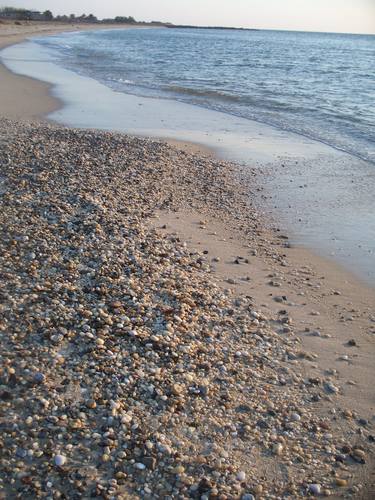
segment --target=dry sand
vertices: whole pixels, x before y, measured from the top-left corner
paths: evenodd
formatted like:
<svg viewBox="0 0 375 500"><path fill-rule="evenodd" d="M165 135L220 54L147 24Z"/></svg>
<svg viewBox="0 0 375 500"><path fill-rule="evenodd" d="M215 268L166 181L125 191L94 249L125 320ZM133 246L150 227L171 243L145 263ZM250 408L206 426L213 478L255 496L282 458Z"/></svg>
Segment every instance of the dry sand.
<svg viewBox="0 0 375 500"><path fill-rule="evenodd" d="M324 490L330 490L333 497L374 498L374 454L375 396L373 386L375 378L375 292L332 262L323 259L304 249L289 247L287 238L259 217L255 217L255 223L248 225L244 217L245 205L240 205L233 190L233 179L222 185L228 188L229 204L224 211L215 202L208 203L200 193L197 203L197 188L183 181L181 190L174 176L175 184L168 184L172 199L165 208L155 205L155 213L149 213L143 222L149 230L156 229L156 234L167 237L168 241L186 242L190 254L206 260L208 280L232 298L250 302L258 312L266 318L265 330L276 332L282 344L290 341L294 355L297 386L294 397L298 399L298 383L301 388L300 396L305 399L306 381L316 387L317 399L314 406L305 409L309 417L305 423L306 441L316 440L316 448L302 454L299 442L289 448L290 440L295 439L294 432L284 421L284 436L288 450L287 458L272 454L272 468L269 464L266 451L257 445L254 450L250 445L252 433L244 442L253 452L260 453L259 466L267 464L266 475L252 471L252 482L235 491L232 480L228 480L229 490L222 489L223 498L235 498L244 494L255 494L256 498L284 498L285 490L277 489L279 481L299 476L292 464L298 455L306 458L306 481L299 484L290 497L297 498L309 494L308 485L313 478L314 464L327 463L332 465L326 469L326 479L316 464L316 474ZM0 109L1 115L12 118L34 119L59 104L48 95L48 86L30 79L17 77L1 67ZM234 467L233 475L240 471L242 460L248 477L251 467L245 456L245 449L231 450L229 461ZM2 35L2 45L17 42L26 35L17 26L18 33ZM311 434L312 413L318 421L324 421L324 431ZM169 153L167 148L165 155L174 154L192 168L190 153L178 152ZM364 451L365 459L361 465L352 452L357 447ZM152 163L152 149L146 149L144 164ZM337 488L335 476L348 482L348 486ZM216 438L207 434L204 438L218 445ZM255 489L258 484L264 484L264 493ZM265 446L269 444L270 434L265 434ZM209 162L208 158L202 161L202 169ZM232 417L232 408L229 404L227 413ZM194 481L200 475L194 468ZM202 485L196 491L206 493ZM244 405L243 395L236 395ZM306 401L301 399L302 412ZM280 411L285 419L285 408ZM241 206L237 216L234 210ZM249 416L250 425L256 425ZM193 162L200 163L196 155ZM176 199L175 189L181 199ZM321 440L326 440L326 450ZM256 189L253 183L249 190ZM268 380L267 387L273 389ZM271 487L272 480L277 482Z"/></svg>

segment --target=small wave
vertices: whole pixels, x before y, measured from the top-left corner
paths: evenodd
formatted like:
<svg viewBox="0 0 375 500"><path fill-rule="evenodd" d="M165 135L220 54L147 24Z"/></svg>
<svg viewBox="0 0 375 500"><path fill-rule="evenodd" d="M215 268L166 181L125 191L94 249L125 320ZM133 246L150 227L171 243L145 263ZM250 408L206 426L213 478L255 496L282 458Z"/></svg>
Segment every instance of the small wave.
<svg viewBox="0 0 375 500"><path fill-rule="evenodd" d="M113 81L117 81L121 83L123 83L129 85L136 85L136 82L132 80L120 78L116 78L118 79L113 79Z"/></svg>
<svg viewBox="0 0 375 500"><path fill-rule="evenodd" d="M195 89L187 87L184 87L173 85L169 86L162 86L162 90L167 91L193 96L200 97L216 98L222 100L230 102L240 102L244 98L235 95L213 90L205 89Z"/></svg>

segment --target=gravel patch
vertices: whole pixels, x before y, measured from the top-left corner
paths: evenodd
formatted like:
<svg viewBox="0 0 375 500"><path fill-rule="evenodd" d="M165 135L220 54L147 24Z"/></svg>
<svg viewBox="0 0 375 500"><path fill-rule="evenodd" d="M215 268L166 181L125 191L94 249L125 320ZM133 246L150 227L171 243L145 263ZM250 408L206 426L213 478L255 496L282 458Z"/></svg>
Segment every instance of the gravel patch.
<svg viewBox="0 0 375 500"><path fill-rule="evenodd" d="M366 447L344 441L334 418L334 400L341 389L330 382L305 378L299 363L309 355L301 351L299 339L277 333L274 322L261 313L250 297L237 297L213 283L210 259L200 252L191 253L179 238L160 234L148 223L156 211L188 208L229 218L257 245L260 220L245 198L244 184L239 184L231 164L187 153L162 143L109 133L1 121L0 291L0 494L5 498L120 498L278 499L331 494L333 488L348 492L347 466L360 467L366 460ZM256 252L274 252L262 241ZM321 408L331 413L332 418L322 417Z"/></svg>

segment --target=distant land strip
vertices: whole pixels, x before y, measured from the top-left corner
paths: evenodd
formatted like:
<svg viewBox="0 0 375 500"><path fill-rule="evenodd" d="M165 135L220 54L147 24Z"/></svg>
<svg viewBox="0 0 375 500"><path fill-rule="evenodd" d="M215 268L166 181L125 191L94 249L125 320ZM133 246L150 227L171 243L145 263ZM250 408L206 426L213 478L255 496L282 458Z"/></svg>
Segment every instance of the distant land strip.
<svg viewBox="0 0 375 500"><path fill-rule="evenodd" d="M60 15L54 16L51 10L41 11L10 7L0 7L0 24L1 20L18 22L23 21L39 21L79 23L118 24L122 24L156 26L171 28L190 29L207 29L259 31L255 29L234 27L212 26L177 25L168 22L156 21L147 22L141 21L137 21L133 16L118 16L111 18L99 19L91 13L87 15L83 14L79 16L74 14L66 15Z"/></svg>
<svg viewBox="0 0 375 500"><path fill-rule="evenodd" d="M231 30L252 31L259 31L258 29L252 28L233 27L213 26L206 26L184 25L177 25L169 23L165 23L165 27L174 29L178 28L179 29L197 29L226 30Z"/></svg>

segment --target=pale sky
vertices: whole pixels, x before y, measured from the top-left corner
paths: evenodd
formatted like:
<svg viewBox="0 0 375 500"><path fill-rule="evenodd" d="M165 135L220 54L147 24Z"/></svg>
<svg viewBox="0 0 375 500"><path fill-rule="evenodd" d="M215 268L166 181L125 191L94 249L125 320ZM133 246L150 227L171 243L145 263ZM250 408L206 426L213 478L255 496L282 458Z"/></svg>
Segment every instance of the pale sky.
<svg viewBox="0 0 375 500"><path fill-rule="evenodd" d="M139 20L149 21L153 20L168 21L177 24L214 25L272 29L280 29L334 32L364 33L375 34L375 0L129 0L125 1L117 0L8 0L3 0L2 5L21 7L39 10L49 9L55 14L87 14L92 13L100 18L121 15L130 15Z"/></svg>

